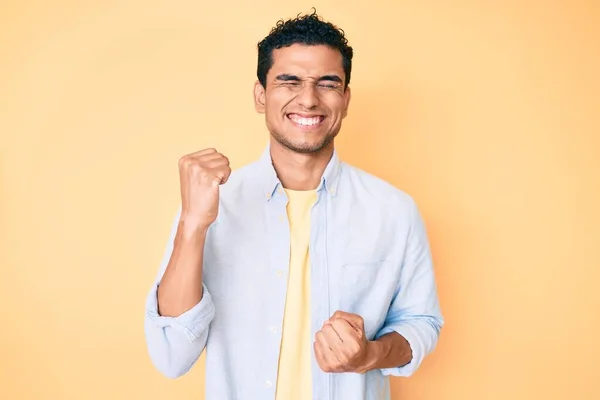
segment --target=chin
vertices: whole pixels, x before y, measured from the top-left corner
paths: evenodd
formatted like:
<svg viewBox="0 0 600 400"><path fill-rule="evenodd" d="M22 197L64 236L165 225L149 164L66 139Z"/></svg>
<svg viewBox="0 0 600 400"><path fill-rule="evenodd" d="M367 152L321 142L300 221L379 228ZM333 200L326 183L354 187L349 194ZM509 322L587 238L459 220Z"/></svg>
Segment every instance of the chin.
<svg viewBox="0 0 600 400"><path fill-rule="evenodd" d="M310 154L317 153L323 150L324 146L320 145L315 146L305 145L293 145L291 146L287 146L289 150L291 150L297 153L306 154Z"/></svg>
<svg viewBox="0 0 600 400"><path fill-rule="evenodd" d="M272 136L284 147L288 149L297 153L308 154L313 153L317 153L328 147L328 146L333 140L333 136L328 136L317 138L310 140L306 140L306 138L300 140L292 138L297 135L282 135L284 136L276 135Z"/></svg>

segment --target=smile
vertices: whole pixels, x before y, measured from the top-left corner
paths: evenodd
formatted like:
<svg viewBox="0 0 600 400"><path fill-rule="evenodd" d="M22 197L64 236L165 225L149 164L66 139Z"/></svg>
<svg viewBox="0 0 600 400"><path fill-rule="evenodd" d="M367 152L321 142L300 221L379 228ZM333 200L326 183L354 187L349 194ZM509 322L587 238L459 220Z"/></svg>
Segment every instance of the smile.
<svg viewBox="0 0 600 400"><path fill-rule="evenodd" d="M309 129L317 127L322 123L325 117L321 115L311 116L305 116L298 114L293 113L291 114L287 114L287 117L297 126L304 129Z"/></svg>

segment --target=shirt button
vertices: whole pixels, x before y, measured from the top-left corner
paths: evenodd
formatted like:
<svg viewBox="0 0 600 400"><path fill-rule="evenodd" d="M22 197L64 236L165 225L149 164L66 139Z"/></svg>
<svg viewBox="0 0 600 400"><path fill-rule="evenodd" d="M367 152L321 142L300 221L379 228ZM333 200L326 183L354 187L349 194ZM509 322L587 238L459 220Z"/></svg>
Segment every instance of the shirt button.
<svg viewBox="0 0 600 400"><path fill-rule="evenodd" d="M279 221L283 222L285 219L283 215L280 215L279 217Z"/></svg>
<svg viewBox="0 0 600 400"><path fill-rule="evenodd" d="M272 386L272 382L268 380L267 380L265 384L266 384L267 387L271 387Z"/></svg>
<svg viewBox="0 0 600 400"><path fill-rule="evenodd" d="M278 270L276 274L277 274L278 277L282 277L283 275L283 271L279 270Z"/></svg>
<svg viewBox="0 0 600 400"><path fill-rule="evenodd" d="M269 328L271 332L276 333L277 331L277 327L275 326L273 326Z"/></svg>

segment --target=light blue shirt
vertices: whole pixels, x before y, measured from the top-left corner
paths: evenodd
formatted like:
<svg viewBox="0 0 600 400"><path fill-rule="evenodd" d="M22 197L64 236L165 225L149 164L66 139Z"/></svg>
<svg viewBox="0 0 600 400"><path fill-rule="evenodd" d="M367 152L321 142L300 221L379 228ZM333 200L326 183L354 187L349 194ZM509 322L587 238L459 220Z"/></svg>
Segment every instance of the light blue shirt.
<svg viewBox="0 0 600 400"><path fill-rule="evenodd" d="M158 275L147 297L145 316L145 334L150 357L155 367L167 377L175 378L184 374L195 364L202 352L206 350L206 400L274 400L290 251L290 234L286 211L287 197L271 163L270 150L268 145L260 159L232 172L228 182L221 186L218 218L209 229L205 247L203 277L203 299L191 309L176 318L160 316L157 311L157 288L171 254L179 214L175 219ZM312 354L313 400L384 400L390 397L389 376L410 376L435 347L443 322L439 306L429 245L424 224L414 201L409 195L378 178L340 160L336 151L319 181L317 201L312 210L310 247L312 336L337 309L363 316L367 338L372 340L395 330L410 343L413 359L406 365L363 373L323 373ZM312 350L312 341L306 343Z"/></svg>

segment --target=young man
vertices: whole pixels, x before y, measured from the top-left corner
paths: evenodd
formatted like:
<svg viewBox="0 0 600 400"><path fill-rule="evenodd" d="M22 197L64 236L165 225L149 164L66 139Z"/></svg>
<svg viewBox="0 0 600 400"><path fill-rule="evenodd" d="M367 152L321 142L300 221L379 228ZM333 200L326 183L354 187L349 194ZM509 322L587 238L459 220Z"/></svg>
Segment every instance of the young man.
<svg viewBox="0 0 600 400"><path fill-rule="evenodd" d="M350 103L350 76L353 51L341 31L314 14L279 23L260 44L258 52L258 78L254 93L256 110L264 114L271 140L260 160L231 173L228 159L212 148L184 156L180 161L181 209L177 216L158 276L147 299L145 330L151 361L166 376L176 378L188 372L206 348L206 400L305 400L376 400L389 398L388 376L410 376L436 345L442 323L426 230L415 203L408 195L376 177L340 161L333 145Z"/></svg>

